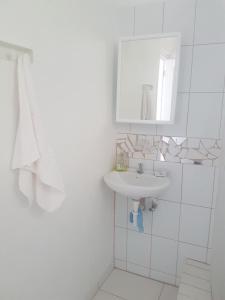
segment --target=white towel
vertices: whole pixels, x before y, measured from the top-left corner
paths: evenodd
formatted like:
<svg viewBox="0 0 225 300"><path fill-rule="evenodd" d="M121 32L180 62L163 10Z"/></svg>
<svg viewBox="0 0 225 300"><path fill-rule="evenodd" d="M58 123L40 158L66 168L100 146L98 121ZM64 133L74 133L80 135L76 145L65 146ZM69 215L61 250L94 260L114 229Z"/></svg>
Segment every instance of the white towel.
<svg viewBox="0 0 225 300"><path fill-rule="evenodd" d="M143 84L142 87L142 94L141 111L141 120L150 120L154 119L153 103L152 98L152 94L151 96L152 90L152 86L147 84Z"/></svg>
<svg viewBox="0 0 225 300"><path fill-rule="evenodd" d="M18 58L17 71L19 108L19 119L15 145L14 154L12 162L12 169L19 169L19 177L18 179L19 189L29 201L30 205L34 199L41 208L49 212L51 212L60 207L65 198L64 185L54 157L53 151L48 144L43 130L39 113L36 105L35 100L30 67L30 60L28 55L24 54Z"/></svg>

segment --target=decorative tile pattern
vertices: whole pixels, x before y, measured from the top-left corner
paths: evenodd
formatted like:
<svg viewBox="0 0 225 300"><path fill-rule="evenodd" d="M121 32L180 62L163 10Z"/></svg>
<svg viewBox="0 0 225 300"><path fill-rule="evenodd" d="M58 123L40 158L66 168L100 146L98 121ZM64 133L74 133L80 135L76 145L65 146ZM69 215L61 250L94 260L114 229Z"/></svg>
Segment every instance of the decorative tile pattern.
<svg viewBox="0 0 225 300"><path fill-rule="evenodd" d="M214 166L217 162L220 156L221 150L221 140L215 139L208 139L194 138L182 137L160 136L152 136L137 134L132 134L129 133L125 134L119 134L116 139L116 153L123 151L128 153L129 158L163 161L179 163L191 163L196 162L201 163L205 165Z"/></svg>

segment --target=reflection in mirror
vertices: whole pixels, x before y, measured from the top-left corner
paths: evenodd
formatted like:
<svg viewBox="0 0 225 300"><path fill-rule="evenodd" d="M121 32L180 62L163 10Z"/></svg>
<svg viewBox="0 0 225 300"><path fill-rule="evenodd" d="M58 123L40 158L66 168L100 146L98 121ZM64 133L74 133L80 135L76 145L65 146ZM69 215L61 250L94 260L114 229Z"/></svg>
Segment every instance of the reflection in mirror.
<svg viewBox="0 0 225 300"><path fill-rule="evenodd" d="M179 58L180 42L180 38L179 34L161 35L150 37L131 38L121 39L119 52L118 73L117 100L117 122L152 123L172 123L174 117L176 97L177 74Z"/></svg>

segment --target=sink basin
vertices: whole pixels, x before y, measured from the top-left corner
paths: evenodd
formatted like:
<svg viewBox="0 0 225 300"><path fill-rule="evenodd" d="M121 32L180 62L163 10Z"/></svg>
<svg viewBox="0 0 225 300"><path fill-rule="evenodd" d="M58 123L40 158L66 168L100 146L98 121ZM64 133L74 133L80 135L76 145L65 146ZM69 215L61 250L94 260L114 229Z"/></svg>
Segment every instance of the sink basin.
<svg viewBox="0 0 225 300"><path fill-rule="evenodd" d="M157 196L169 186L170 182L168 177L157 177L152 174L145 173L143 174L139 174L135 172L130 171L124 172L119 172L113 171L108 174L104 176L104 180L107 185L114 191L123 195L131 198L135 200L139 200L142 198L153 197Z"/></svg>

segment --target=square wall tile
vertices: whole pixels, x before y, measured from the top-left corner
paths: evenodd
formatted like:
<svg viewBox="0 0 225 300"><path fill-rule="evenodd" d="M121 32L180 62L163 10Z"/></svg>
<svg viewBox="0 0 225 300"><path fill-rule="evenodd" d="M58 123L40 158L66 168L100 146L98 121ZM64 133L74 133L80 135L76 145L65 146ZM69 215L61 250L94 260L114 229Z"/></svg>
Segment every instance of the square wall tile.
<svg viewBox="0 0 225 300"><path fill-rule="evenodd" d="M208 249L207 256L207 263L211 265L212 263L213 249Z"/></svg>
<svg viewBox="0 0 225 300"><path fill-rule="evenodd" d="M163 17L163 3L150 3L152 4L139 5L135 7L135 34L137 35L141 35L159 33L162 31Z"/></svg>
<svg viewBox="0 0 225 300"><path fill-rule="evenodd" d="M203 262L206 262L207 250L207 248L200 247L188 244L183 243L179 243L178 252L178 257L177 272L177 276L181 276L183 265L186 259L189 258Z"/></svg>
<svg viewBox="0 0 225 300"><path fill-rule="evenodd" d="M219 138L220 127L221 117L221 112L222 106L223 94L219 93L192 93L190 97L189 113L188 120L188 127L187 132L189 137L213 138Z"/></svg>
<svg viewBox="0 0 225 300"><path fill-rule="evenodd" d="M152 221L152 212L150 212L147 208L144 212L143 210L143 219L144 233L149 234L151 233ZM129 216L130 218L130 213L133 208L133 202L130 198L128 201L128 212L127 210L128 218L128 229L132 230L133 231L138 231L137 227L134 227L132 223L130 223Z"/></svg>
<svg viewBox="0 0 225 300"><path fill-rule="evenodd" d="M225 4L224 0L198 0L197 3L196 19L195 36L195 43L214 43L225 42L225 17L224 19ZM210 18L210 23L209 21Z"/></svg>
<svg viewBox="0 0 225 300"><path fill-rule="evenodd" d="M214 168L212 167L192 165L183 165L183 174L182 197L182 202L184 203L191 204L199 206L207 207L211 207L212 203L213 192L214 176Z"/></svg>
<svg viewBox="0 0 225 300"><path fill-rule="evenodd" d="M122 260L115 259L114 264L115 268L116 268L126 271L127 267L126 265L126 261L122 261Z"/></svg>
<svg viewBox="0 0 225 300"><path fill-rule="evenodd" d="M181 48L180 65L178 83L178 91L181 92L189 92L191 80L191 74L192 56L192 52L193 46L182 46Z"/></svg>
<svg viewBox="0 0 225 300"><path fill-rule="evenodd" d="M142 266L146 268L149 268L150 262L150 254L151 242L151 238L149 235L129 230L128 232L127 249L127 261L137 265Z"/></svg>
<svg viewBox="0 0 225 300"><path fill-rule="evenodd" d="M166 274L158 271L152 270L151 269L150 275L151 279L152 279L163 282L168 283L174 285L176 281L176 277L171 275ZM159 299L161 300L161 298Z"/></svg>
<svg viewBox="0 0 225 300"><path fill-rule="evenodd" d="M208 243L210 220L211 209L207 208L191 206L187 205L182 205L181 213L180 236L180 241L181 241L204 247L207 247Z"/></svg>
<svg viewBox="0 0 225 300"><path fill-rule="evenodd" d="M132 273L147 277L149 277L149 273L150 271L149 269L142 266L137 265L129 262L127 262L127 271Z"/></svg>
<svg viewBox="0 0 225 300"><path fill-rule="evenodd" d="M162 162L154 161L154 166L155 170L166 170L171 181L169 186L168 189L161 193L160 192L159 198L165 200L179 202L181 201L181 192L182 172L182 166L183 165L174 163Z"/></svg>
<svg viewBox="0 0 225 300"><path fill-rule="evenodd" d="M224 86L225 64L225 45L223 44L217 45L207 45L195 46L194 49L193 63L191 85L191 92L222 92Z"/></svg>
<svg viewBox="0 0 225 300"><path fill-rule="evenodd" d="M176 137L182 136L186 136L187 117L188 109L189 95L186 93L179 93L177 96L177 101L175 115L175 123L170 125L157 125L157 135L175 136Z"/></svg>
<svg viewBox="0 0 225 300"><path fill-rule="evenodd" d="M155 300L159 299L160 294L163 286L161 283L139 276L126 272L118 270L114 270L102 286L102 290L106 291L119 297L123 299L135 300L139 299L144 300L154 299Z"/></svg>
<svg viewBox="0 0 225 300"><path fill-rule="evenodd" d="M220 139L223 139L225 135L225 126L221 126L220 130ZM221 125L224 124L225 124L225 105L223 105L222 113L222 116ZM223 104L225 103L225 93L223 93Z"/></svg>
<svg viewBox="0 0 225 300"><path fill-rule="evenodd" d="M126 197L121 195L117 193L116 192L115 204L115 225L117 226L126 228L127 226L127 199Z"/></svg>
<svg viewBox="0 0 225 300"><path fill-rule="evenodd" d="M151 269L175 276L176 275L176 271L177 253L178 242L171 240L153 236L152 239L152 246L151 265Z"/></svg>
<svg viewBox="0 0 225 300"><path fill-rule="evenodd" d="M159 200L157 209L154 211L153 216L153 223L152 234L155 235L163 237L170 238L176 240L178 240L179 225L180 211L180 204L167 201Z"/></svg>
<svg viewBox="0 0 225 300"><path fill-rule="evenodd" d="M177 299L178 289L178 288L173 286L167 285L165 285L162 292L160 299L161 300L175 300Z"/></svg>
<svg viewBox="0 0 225 300"><path fill-rule="evenodd" d="M127 246L126 247L127 239L127 230L123 228L117 227L115 227L115 259L121 260L124 261L126 260L126 256Z"/></svg>
<svg viewBox="0 0 225 300"><path fill-rule="evenodd" d="M193 44L194 25L195 13L195 5L196 1L194 0L185 0L181 1L179 0L175 0L173 1L166 1L165 3L164 22L164 32L181 32L182 36L182 44L184 45L188 45Z"/></svg>

